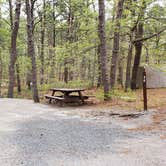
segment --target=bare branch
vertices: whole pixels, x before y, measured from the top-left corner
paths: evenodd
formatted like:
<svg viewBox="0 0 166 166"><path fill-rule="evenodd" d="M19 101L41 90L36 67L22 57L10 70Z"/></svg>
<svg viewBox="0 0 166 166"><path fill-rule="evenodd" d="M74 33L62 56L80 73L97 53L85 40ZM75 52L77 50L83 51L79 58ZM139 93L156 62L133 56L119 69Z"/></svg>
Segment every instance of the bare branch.
<svg viewBox="0 0 166 166"><path fill-rule="evenodd" d="M156 33L146 37L140 38L134 40L133 43L146 41L147 40L159 35L166 30L166 27L164 27L164 28L160 30L160 31Z"/></svg>

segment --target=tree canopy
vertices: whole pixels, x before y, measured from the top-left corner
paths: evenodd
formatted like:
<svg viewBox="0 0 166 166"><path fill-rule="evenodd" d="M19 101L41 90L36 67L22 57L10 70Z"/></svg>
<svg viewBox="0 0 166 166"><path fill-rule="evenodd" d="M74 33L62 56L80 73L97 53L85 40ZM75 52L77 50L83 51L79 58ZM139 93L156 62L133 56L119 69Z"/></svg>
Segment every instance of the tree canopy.
<svg viewBox="0 0 166 166"><path fill-rule="evenodd" d="M136 79L139 66L147 64L153 66L161 67L165 65L166 59L166 3L159 0L68 0L11 0L0 0L0 84L8 84L8 96L13 97L14 89L17 85L17 88L20 93L23 86L33 90L33 99L38 102L38 88L46 86L71 86L72 83L77 86L92 87L104 87L104 92L109 94L109 89L112 89L119 85L127 91L129 88L136 89ZM106 98L110 95L105 95Z"/></svg>

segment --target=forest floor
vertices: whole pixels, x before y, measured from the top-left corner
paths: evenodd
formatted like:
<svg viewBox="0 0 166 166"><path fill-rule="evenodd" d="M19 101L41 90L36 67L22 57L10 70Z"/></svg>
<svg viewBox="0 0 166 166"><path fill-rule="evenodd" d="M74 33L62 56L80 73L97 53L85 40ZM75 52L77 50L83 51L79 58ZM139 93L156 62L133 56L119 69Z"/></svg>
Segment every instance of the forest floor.
<svg viewBox="0 0 166 166"><path fill-rule="evenodd" d="M166 109L150 109L149 111L127 110L102 105L101 107L97 107L97 105L71 106L59 107L55 105L43 104L34 104L33 101L24 99L5 99L0 99L0 165L7 166L79 166L107 166L111 164L111 166L164 166L166 165L166 160L165 156L166 152Z"/></svg>
<svg viewBox="0 0 166 166"><path fill-rule="evenodd" d="M123 92L125 91L119 88L119 89L112 90L110 95L112 99L106 102L103 101L103 93L102 89L97 89L93 88L95 89L89 89L85 91L85 94L88 95L95 96L95 97L90 99L87 104L88 105L94 107L101 107L99 108L105 107L126 110L135 110L142 111L143 109L143 94L142 89L134 91ZM149 89L147 90L148 102L148 108L151 109L159 109L166 108L166 88L162 88L160 89ZM21 93L19 93L15 92L15 98L19 98L30 99L32 98L32 92L26 89L23 89ZM47 89L46 90L42 90L46 88L40 87L42 88L39 88L39 93L41 101L41 103L46 103L46 101L44 97L44 95L50 93ZM5 97L7 93L7 89L5 88L3 89L2 90L2 96L4 96Z"/></svg>
<svg viewBox="0 0 166 166"><path fill-rule="evenodd" d="M96 100L95 98L94 103L99 107L113 107L126 110L136 110L140 111L143 110L143 93L142 89L133 92L131 91L126 93L121 90L122 89L118 89L114 91L112 95L112 100L111 100L107 102L103 102L100 100ZM166 88L162 88L160 89L149 89L147 90L148 104L148 108L151 109L159 109L166 108Z"/></svg>

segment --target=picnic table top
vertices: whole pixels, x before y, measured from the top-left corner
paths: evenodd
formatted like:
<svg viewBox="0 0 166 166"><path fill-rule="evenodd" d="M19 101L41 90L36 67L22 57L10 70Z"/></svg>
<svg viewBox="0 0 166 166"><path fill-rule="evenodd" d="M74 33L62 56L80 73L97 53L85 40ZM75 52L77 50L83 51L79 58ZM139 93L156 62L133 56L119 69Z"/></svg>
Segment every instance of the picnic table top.
<svg viewBox="0 0 166 166"><path fill-rule="evenodd" d="M85 91L85 89L80 89L82 88L78 89L80 88L72 88L74 89L68 88L70 89L66 88L52 88L49 90L54 91L67 92L74 92Z"/></svg>

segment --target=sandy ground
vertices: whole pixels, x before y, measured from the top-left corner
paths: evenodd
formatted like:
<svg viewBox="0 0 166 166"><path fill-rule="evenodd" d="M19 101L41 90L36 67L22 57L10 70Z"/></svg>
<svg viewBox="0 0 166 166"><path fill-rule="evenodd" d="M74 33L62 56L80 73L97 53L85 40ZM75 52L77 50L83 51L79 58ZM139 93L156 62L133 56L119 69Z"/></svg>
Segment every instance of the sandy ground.
<svg viewBox="0 0 166 166"><path fill-rule="evenodd" d="M165 110L160 111L152 110L146 113L142 111L139 117L135 116L132 118L129 116L122 116L132 113L126 111L118 110L112 110L108 108L78 107L59 107L40 104L34 104L31 100L8 99L0 99L0 166L111 166L166 166L166 133L165 129L166 123L165 114ZM139 113L133 111L132 114L135 113Z"/></svg>

